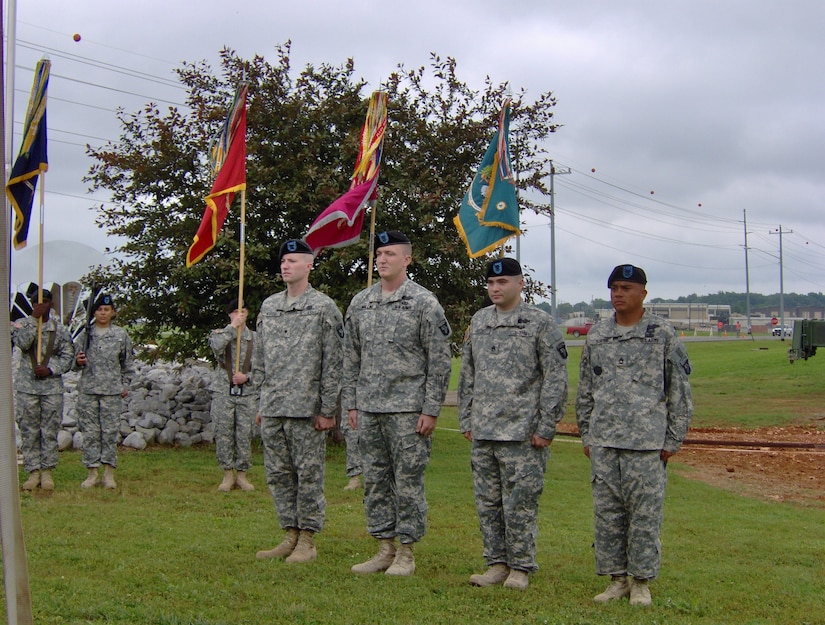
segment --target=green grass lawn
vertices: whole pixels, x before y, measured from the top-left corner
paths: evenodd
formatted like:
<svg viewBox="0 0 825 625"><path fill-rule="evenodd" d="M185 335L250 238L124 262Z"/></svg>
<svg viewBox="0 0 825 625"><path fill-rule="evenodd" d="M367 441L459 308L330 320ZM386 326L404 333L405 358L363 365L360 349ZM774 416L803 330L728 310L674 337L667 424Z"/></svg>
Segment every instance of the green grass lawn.
<svg viewBox="0 0 825 625"><path fill-rule="evenodd" d="M575 624L781 625L825 622L825 509L764 502L738 496L686 478L676 456L671 464L663 533L664 558L661 576L652 586L654 606L633 610L626 601L600 606L590 600L608 583L594 574L589 467L577 439L559 436L553 444L540 513L539 566L527 592L470 587L468 577L484 569L469 467L469 445L458 432L455 408L445 408L437 430L427 477L430 530L416 550L417 571L413 577L355 576L348 567L371 556L376 546L365 530L361 491L345 492L344 448L329 446L327 470L327 527L317 538L318 560L308 565L289 565L281 561L255 561L254 552L277 544L282 536L270 497L264 486L260 448L250 473L256 492L217 493L221 476L211 448L183 449L156 448L142 452L121 452L117 491L82 491L78 486L85 476L78 452L63 452L55 475L57 490L52 496L23 494L21 503L36 624L118 624L197 625L283 623L413 624L418 623ZM825 354L790 366L785 357L786 344L745 341L689 344L699 425L723 424L750 427L807 420L825 407ZM571 403L575 393L579 347L571 350Z"/></svg>

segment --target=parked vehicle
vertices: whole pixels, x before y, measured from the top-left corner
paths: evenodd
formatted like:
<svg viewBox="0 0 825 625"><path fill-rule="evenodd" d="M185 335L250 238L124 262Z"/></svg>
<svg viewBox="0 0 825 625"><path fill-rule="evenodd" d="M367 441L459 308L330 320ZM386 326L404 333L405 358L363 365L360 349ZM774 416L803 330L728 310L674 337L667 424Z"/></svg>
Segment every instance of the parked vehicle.
<svg viewBox="0 0 825 625"><path fill-rule="evenodd" d="M777 326L772 329L772 336L784 336L788 337L792 336L793 332L792 327L788 326L781 327Z"/></svg>
<svg viewBox="0 0 825 625"><path fill-rule="evenodd" d="M590 329L595 323L588 322L583 325L568 326L566 332L566 333L571 335L575 338L582 336L587 335Z"/></svg>

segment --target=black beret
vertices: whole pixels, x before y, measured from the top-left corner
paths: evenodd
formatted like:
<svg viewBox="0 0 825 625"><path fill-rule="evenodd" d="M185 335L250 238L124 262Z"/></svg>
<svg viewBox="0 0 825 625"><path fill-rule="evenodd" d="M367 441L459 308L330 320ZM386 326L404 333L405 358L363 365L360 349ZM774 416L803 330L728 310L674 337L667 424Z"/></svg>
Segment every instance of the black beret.
<svg viewBox="0 0 825 625"><path fill-rule="evenodd" d="M289 239L282 244L279 251L279 263L284 254L294 253L314 255L312 248L302 239Z"/></svg>
<svg viewBox="0 0 825 625"><path fill-rule="evenodd" d="M374 249L376 250L384 246L399 244L411 244L410 240L406 235L399 231L393 230L379 232L375 235L374 244Z"/></svg>
<svg viewBox="0 0 825 625"><path fill-rule="evenodd" d="M239 309L238 306L238 299L236 296L234 299L230 300L227 304L225 308L227 315ZM242 301L242 307L246 307L245 302L246 301Z"/></svg>
<svg viewBox="0 0 825 625"><path fill-rule="evenodd" d="M26 296L32 301L35 301L38 295L39 287L31 282L26 292ZM43 300L53 301L52 293L47 289L43 289L42 294Z"/></svg>
<svg viewBox="0 0 825 625"><path fill-rule="evenodd" d="M486 278L504 276L522 276L522 269L519 262L512 258L497 258L488 263L486 271Z"/></svg>
<svg viewBox="0 0 825 625"><path fill-rule="evenodd" d="M641 268L628 264L616 266L609 276L607 283L609 289L614 281L621 281L637 283L645 285L647 281L645 272Z"/></svg>
<svg viewBox="0 0 825 625"><path fill-rule="evenodd" d="M92 306L92 314L101 306L105 305L114 307L114 302L112 296L109 294L100 294L94 302Z"/></svg>

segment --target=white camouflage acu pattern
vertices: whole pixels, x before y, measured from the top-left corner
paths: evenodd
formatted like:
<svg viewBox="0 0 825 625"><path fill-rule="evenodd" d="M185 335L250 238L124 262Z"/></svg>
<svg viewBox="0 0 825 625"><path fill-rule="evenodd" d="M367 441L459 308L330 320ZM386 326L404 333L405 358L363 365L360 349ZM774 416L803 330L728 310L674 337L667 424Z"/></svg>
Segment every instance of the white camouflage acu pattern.
<svg viewBox="0 0 825 625"><path fill-rule="evenodd" d="M588 334L582 354L576 406L578 424L583 444L590 447L592 489L594 501L596 570L600 574L629 574L641 580L657 577L660 565L660 531L666 480L665 463L659 458L662 450L677 452L687 434L693 410L689 379L691 368L686 349L672 326L664 319L647 312L629 332L619 327L613 317L595 325Z"/></svg>
<svg viewBox="0 0 825 625"><path fill-rule="evenodd" d="M131 340L124 329L112 324L106 332L101 333L93 326L88 348L86 349L86 330L81 331L74 342L74 352L84 351L88 362L84 367L74 367L81 372L77 387L78 392L95 395L120 395L124 389L128 389L135 374L134 352Z"/></svg>
<svg viewBox="0 0 825 625"><path fill-rule="evenodd" d="M343 328L342 317L333 300L310 286L291 306L286 304L286 291L269 296L263 303L257 321L258 340L253 346L252 380L260 392L259 414L266 416L297 417L335 416L340 386Z"/></svg>
<svg viewBox="0 0 825 625"><path fill-rule="evenodd" d="M388 297L383 298L380 282L358 293L353 299L347 311L341 403L345 409L357 409L375 413L414 412L438 416L445 397L451 368L451 355L448 341L451 331L442 308L433 294L423 287L408 279Z"/></svg>
<svg viewBox="0 0 825 625"><path fill-rule="evenodd" d="M235 359L237 347L237 329L229 324L222 329L214 331L210 334L208 342L216 361L210 388L212 395L210 411L214 429L216 457L217 463L224 470L248 471L252 464L251 449L251 439L259 398L257 389L252 379L243 386L241 395L230 395L231 384L226 368L226 348L229 347L230 368L234 371ZM252 340L253 352L257 334L248 328L243 328L241 335L240 366L241 370L246 361L249 341Z"/></svg>
<svg viewBox="0 0 825 625"><path fill-rule="evenodd" d="M62 375L71 368L74 354L69 330L53 318L43 323L41 331L41 361L50 340L50 336L54 335L53 349L47 365L53 375L42 380L35 377L29 353L30 348L36 349L37 318L27 317L12 324L11 333L12 343L21 351L14 377L15 397L15 413L21 432L21 447L25 471L53 469L58 463L57 434L62 419L63 405L63 384Z"/></svg>
<svg viewBox="0 0 825 625"><path fill-rule="evenodd" d="M261 430L267 484L273 499L281 527L319 532L323 527L325 519L325 498L324 493L326 432L313 429L318 415L336 417L341 375L343 324L340 312L332 299L309 286L295 302L288 304L286 291L272 295L263 302L257 321L257 339L253 352L253 380L260 390L260 401L258 411L262 418Z"/></svg>
<svg viewBox="0 0 825 625"><path fill-rule="evenodd" d="M351 478L362 474L362 465L359 444L358 430L350 427L347 412L342 409L340 420L340 429L345 439L346 451L346 476Z"/></svg>
<svg viewBox="0 0 825 625"><path fill-rule="evenodd" d="M630 332L623 332L612 317L593 326L587 336L581 359L576 408L578 425L583 444L634 450L657 450L678 451L687 433L693 410L689 381L690 365L686 349L672 326L662 318L646 312Z"/></svg>
<svg viewBox="0 0 825 625"><path fill-rule="evenodd" d="M536 570L536 547L538 506L543 490L549 447L536 448L530 443L533 433L551 441L555 437L557 422L563 419L568 389L567 352L563 336L549 315L532 305L521 302L513 312L502 314L496 312L495 306L485 307L473 316L463 349L458 397L460 430L472 434L471 464L476 504L484 547L484 557L488 566L502 563L513 569L529 572Z"/></svg>
<svg viewBox="0 0 825 625"><path fill-rule="evenodd" d="M496 313L495 306L484 307L474 315L463 347L458 396L459 400L459 421L462 432L471 431L474 440L509 441L526 441L535 433L551 441L555 436L557 423L563 418L567 399L567 352L563 336L549 315L535 306L521 302L511 314L503 315Z"/></svg>
<svg viewBox="0 0 825 625"><path fill-rule="evenodd" d="M88 349L86 343L87 329L82 330L74 342L75 357L81 350L86 354L87 364L83 367L75 367L81 371L77 387L78 393L77 405L78 421L83 437L82 463L88 468L98 467L102 463L117 467L117 439L123 406L122 392L128 389L135 374L133 346L125 329L111 324L107 331L101 333L95 325L92 329Z"/></svg>
<svg viewBox="0 0 825 625"><path fill-rule="evenodd" d="M368 532L375 538L399 538L402 543L418 542L425 534L427 505L424 487L424 473L429 460L432 442L431 436L422 436L415 431L420 414L438 417L445 397L451 369L451 359L448 341L451 331L441 306L431 292L407 278L396 291L383 298L380 282L362 291L354 297L347 311L344 356L344 374L341 403L344 409L358 409L358 433L364 479L364 501Z"/></svg>

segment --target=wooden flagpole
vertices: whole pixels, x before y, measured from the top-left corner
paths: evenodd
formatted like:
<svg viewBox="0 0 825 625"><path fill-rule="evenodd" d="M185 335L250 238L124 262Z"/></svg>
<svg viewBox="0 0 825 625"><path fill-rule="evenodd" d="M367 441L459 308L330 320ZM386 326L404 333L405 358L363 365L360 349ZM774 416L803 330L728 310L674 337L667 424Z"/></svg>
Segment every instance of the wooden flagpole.
<svg viewBox="0 0 825 625"><path fill-rule="evenodd" d="M240 236L239 273L238 308L239 314L242 311L244 302L245 236L246 189L241 190ZM242 331L242 327L238 327L237 331L235 357L234 369L236 373L240 372L240 360Z"/></svg>
<svg viewBox="0 0 825 625"><path fill-rule="evenodd" d="M376 221L377 203L377 196L376 199L370 201L369 203L371 216L370 219L370 229L368 249L368 272L367 287L372 286L374 255L374 241Z"/></svg>
<svg viewBox="0 0 825 625"><path fill-rule="evenodd" d="M42 305L43 299L43 276L44 254L44 223L45 201L45 194L44 190L45 184L45 171L40 174L40 181L39 199L40 203L39 232L38 274L38 303ZM41 357L42 359L42 332L43 324L42 317L39 317L37 325L37 341L36 346L37 352L37 356L36 360L37 364L42 364Z"/></svg>

